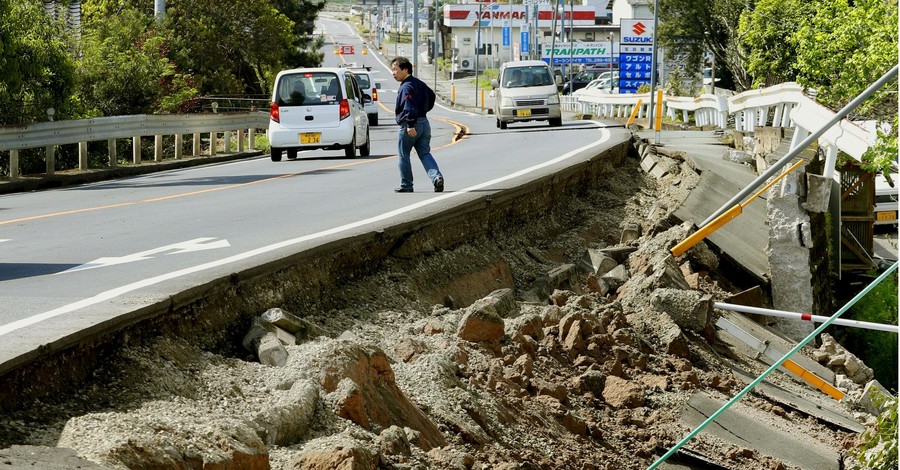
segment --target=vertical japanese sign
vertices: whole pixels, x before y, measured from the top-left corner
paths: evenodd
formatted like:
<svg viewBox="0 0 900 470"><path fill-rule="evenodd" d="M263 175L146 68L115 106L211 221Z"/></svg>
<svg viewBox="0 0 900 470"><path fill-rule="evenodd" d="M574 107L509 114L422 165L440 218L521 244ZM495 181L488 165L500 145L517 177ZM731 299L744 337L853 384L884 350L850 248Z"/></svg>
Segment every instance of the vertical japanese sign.
<svg viewBox="0 0 900 470"><path fill-rule="evenodd" d="M510 46L511 36L511 30L510 21L507 19L503 21L502 32L502 46Z"/></svg>
<svg viewBox="0 0 900 470"><path fill-rule="evenodd" d="M650 85L652 69L653 19L622 19L620 25L621 42L620 47L619 93L636 93L640 85Z"/></svg>

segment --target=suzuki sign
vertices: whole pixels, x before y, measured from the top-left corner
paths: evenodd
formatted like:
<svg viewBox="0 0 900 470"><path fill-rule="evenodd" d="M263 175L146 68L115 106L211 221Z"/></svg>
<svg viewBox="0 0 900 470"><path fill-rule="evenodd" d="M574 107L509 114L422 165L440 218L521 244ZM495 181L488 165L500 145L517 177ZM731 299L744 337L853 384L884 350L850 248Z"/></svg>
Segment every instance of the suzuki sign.
<svg viewBox="0 0 900 470"><path fill-rule="evenodd" d="M620 23L621 44L652 44L654 32L652 19L622 19Z"/></svg>

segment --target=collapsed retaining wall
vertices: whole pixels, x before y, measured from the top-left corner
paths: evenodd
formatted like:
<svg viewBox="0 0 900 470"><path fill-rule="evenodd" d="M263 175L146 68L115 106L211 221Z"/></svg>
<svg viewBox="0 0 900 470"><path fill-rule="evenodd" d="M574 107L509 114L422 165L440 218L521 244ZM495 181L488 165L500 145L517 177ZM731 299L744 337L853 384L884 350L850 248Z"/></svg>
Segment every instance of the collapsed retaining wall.
<svg viewBox="0 0 900 470"><path fill-rule="evenodd" d="M632 149L631 142L626 140L584 162L509 190L486 196L425 219L400 224L387 229L325 244L292 256L224 277L179 294L110 322L108 326L99 325L90 340L63 349L38 351L24 364L0 373L0 409L7 411L17 408L20 402L53 395L85 381L105 358L124 346L139 346L150 339L165 335L185 337L201 348L228 351L237 346L255 314L291 299L302 298L312 306L326 305L340 294L340 286L375 271L387 257L412 258L459 246L479 237L510 230L541 218L549 211L578 197L622 161ZM497 287L486 285L483 292L470 292L474 296L482 297Z"/></svg>

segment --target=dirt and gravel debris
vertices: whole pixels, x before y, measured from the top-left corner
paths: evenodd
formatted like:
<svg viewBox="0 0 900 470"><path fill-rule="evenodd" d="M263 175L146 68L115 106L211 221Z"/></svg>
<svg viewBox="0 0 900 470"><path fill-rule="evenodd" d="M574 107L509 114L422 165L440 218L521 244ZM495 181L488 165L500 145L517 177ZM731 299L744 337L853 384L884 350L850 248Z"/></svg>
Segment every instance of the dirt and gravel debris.
<svg viewBox="0 0 900 470"><path fill-rule="evenodd" d="M379 272L344 287L328 308L311 309L303 298L279 306L316 326L319 337L284 346L289 354L285 367L264 367L246 350L204 351L187 338L162 337L122 351L97 368L91 383L53 401L28 403L19 411L0 418L0 443L70 448L89 463L110 468L376 468L409 469L644 468L689 431L680 422L680 410L697 390L725 401L743 385L728 367L728 354L715 344L711 310L701 322L654 308L654 296L698 303L730 295L728 281L716 275L717 255L702 243L676 261L667 252L689 229L670 222L671 211L683 201L697 176L673 158L667 174L659 181L645 175L632 158L565 210L549 211L543 221L422 258L385 260ZM520 295L548 282L547 272L582 259L586 250L616 246L626 223L639 224L641 235L623 266L628 279L605 292L597 290L598 279L581 271L540 302L524 302ZM770 413L774 404L752 395L741 404L765 420L838 449L847 436L797 412ZM730 468L762 469L793 468L783 462L702 434L690 447ZM477 301L490 291L508 288L518 300L510 311L495 300ZM747 361L741 365L750 370L759 367Z"/></svg>

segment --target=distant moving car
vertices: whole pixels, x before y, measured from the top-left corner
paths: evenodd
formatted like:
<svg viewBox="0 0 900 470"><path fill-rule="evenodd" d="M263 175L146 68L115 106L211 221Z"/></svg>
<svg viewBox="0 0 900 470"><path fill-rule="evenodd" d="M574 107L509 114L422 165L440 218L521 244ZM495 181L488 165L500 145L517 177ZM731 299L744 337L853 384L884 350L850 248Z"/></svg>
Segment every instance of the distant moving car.
<svg viewBox="0 0 900 470"><path fill-rule="evenodd" d="M875 205L874 209L875 225L898 225L898 188L900 188L900 181L897 173L890 173L891 182L882 174L877 174L875 178L876 183L875 196ZM894 187L890 186L893 181Z"/></svg>
<svg viewBox="0 0 900 470"><path fill-rule="evenodd" d="M272 161L281 161L283 152L287 151L288 159L296 159L298 150L319 149L343 149L347 158L354 157L358 148L361 156L368 156L370 152L369 125L365 107L373 98L361 89L355 76L350 70L343 68L304 68L281 71L276 78L271 100L269 127L267 133Z"/></svg>
<svg viewBox="0 0 900 470"><path fill-rule="evenodd" d="M513 61L502 64L499 70L499 79L492 79L491 83L495 94L495 113L497 125L500 129L506 129L508 123L536 120L547 120L551 126L562 126L560 102L556 84L549 66L545 62L537 60L530 61Z"/></svg>
<svg viewBox="0 0 900 470"><path fill-rule="evenodd" d="M378 91L381 87L381 84L376 82L374 78L374 72L371 71L371 67L359 67L352 65L348 67L356 77L358 83L363 92L371 96L371 101L365 103L365 108L368 118L370 126L378 126Z"/></svg>

